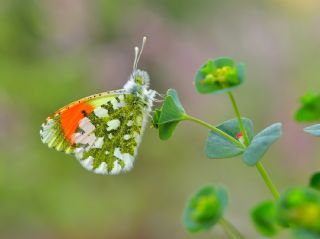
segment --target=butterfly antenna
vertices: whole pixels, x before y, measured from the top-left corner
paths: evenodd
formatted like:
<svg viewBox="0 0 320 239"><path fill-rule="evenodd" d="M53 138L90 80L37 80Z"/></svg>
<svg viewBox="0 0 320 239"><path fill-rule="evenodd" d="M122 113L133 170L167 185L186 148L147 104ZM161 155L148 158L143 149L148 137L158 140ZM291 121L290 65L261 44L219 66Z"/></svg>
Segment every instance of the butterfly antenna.
<svg viewBox="0 0 320 239"><path fill-rule="evenodd" d="M133 72L137 70L137 66L143 51L145 43L147 38L144 35L142 42L141 48L140 51L138 47L136 47L134 48L135 54L134 62L133 67Z"/></svg>
<svg viewBox="0 0 320 239"><path fill-rule="evenodd" d="M137 47L134 48L134 52L135 58L134 56L133 70L133 74L135 72L137 68L137 64L139 52L139 48Z"/></svg>
<svg viewBox="0 0 320 239"><path fill-rule="evenodd" d="M145 44L147 39L146 36L144 36L142 42L141 48L138 56L137 63L138 63L142 54Z"/></svg>

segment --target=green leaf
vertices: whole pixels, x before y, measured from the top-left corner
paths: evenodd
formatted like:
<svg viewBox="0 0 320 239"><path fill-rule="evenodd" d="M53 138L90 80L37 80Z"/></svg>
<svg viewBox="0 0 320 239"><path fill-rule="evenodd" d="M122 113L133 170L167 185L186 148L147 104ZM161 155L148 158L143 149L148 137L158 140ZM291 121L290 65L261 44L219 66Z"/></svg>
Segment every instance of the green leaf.
<svg viewBox="0 0 320 239"><path fill-rule="evenodd" d="M209 131L205 152L207 157L211 159L220 158L226 158L233 157L239 155L243 153L245 149L237 144L231 141L219 134L213 131ZM237 118L229 120L216 127L237 140L236 136L241 132ZM242 118L246 131L250 140L253 138L253 128L252 130L253 125L251 120L246 118Z"/></svg>
<svg viewBox="0 0 320 239"><path fill-rule="evenodd" d="M239 86L244 82L244 64L236 64L232 59L228 58L219 58L215 60L208 60L206 64L201 67L196 74L195 79L195 85L198 92L204 94L212 93L213 94L220 93L224 93L230 91Z"/></svg>
<svg viewBox="0 0 320 239"><path fill-rule="evenodd" d="M159 130L159 136L161 140L166 140L170 138L179 122L186 119L186 114L184 109L178 97L177 92L173 89L168 89L167 94L163 104L161 108L156 109L154 114L153 116L152 123L155 128Z"/></svg>
<svg viewBox="0 0 320 239"><path fill-rule="evenodd" d="M296 239L319 239L320 237L320 233L314 232L309 231L301 228L298 228L294 230L294 235Z"/></svg>
<svg viewBox="0 0 320 239"><path fill-rule="evenodd" d="M165 140L169 139L172 135L175 129L175 128L179 122L180 121L175 122L165 123L160 125L159 123L161 112L162 109L156 109L154 114L153 116L152 123L153 127L159 130L159 136L161 140Z"/></svg>
<svg viewBox="0 0 320 239"><path fill-rule="evenodd" d="M175 129L179 122L177 121L178 122L173 122L160 125L159 126L159 136L161 140L167 140L172 136Z"/></svg>
<svg viewBox="0 0 320 239"><path fill-rule="evenodd" d="M320 94L317 94L309 92L306 95L301 98L301 101L302 105L297 111L295 115L295 119L300 122L311 122L315 121L320 120Z"/></svg>
<svg viewBox="0 0 320 239"><path fill-rule="evenodd" d="M159 125L164 124L170 122L174 122L184 120L186 115L185 111L178 97L177 93L174 89L170 89L167 91L167 95L163 104L159 120Z"/></svg>
<svg viewBox="0 0 320 239"><path fill-rule="evenodd" d="M157 110L156 108L152 119L152 126L157 129L159 128L159 122L161 111L162 110L158 108Z"/></svg>
<svg viewBox="0 0 320 239"><path fill-rule="evenodd" d="M303 229L311 234L316 233L320 233L320 192L316 190L310 188L304 187L295 187L289 189L282 194L280 199L277 203L277 216L279 223L284 224L290 225L290 228L295 229Z"/></svg>
<svg viewBox="0 0 320 239"><path fill-rule="evenodd" d="M305 132L310 134L314 136L320 137L320 124L318 124L304 128L304 130Z"/></svg>
<svg viewBox="0 0 320 239"><path fill-rule="evenodd" d="M282 132L282 124L280 123L276 123L266 128L265 129L255 136L251 143L248 147L243 155L243 159L245 163L249 166L254 166L262 157L267 151L272 144L281 136Z"/></svg>
<svg viewBox="0 0 320 239"><path fill-rule="evenodd" d="M314 173L310 179L309 186L319 191L320 191L320 172L315 172L317 173Z"/></svg>
<svg viewBox="0 0 320 239"><path fill-rule="evenodd" d="M260 204L253 209L251 213L251 217L257 229L262 235L267 236L273 236L277 233L278 229L276 213L276 207L274 202L265 202Z"/></svg>
<svg viewBox="0 0 320 239"><path fill-rule="evenodd" d="M228 198L227 193L224 188L220 187L215 188L210 186L205 186L200 189L195 195L191 197L186 206L184 212L183 218L183 222L185 226L189 232L197 232L203 230L207 230L214 226L222 217L228 202Z"/></svg>

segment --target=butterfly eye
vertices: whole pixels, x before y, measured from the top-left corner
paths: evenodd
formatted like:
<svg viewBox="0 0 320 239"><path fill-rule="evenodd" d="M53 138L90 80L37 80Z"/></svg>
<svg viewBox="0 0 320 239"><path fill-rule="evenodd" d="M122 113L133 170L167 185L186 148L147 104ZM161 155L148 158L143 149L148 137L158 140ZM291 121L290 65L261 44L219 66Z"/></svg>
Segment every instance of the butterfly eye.
<svg viewBox="0 0 320 239"><path fill-rule="evenodd" d="M135 77L135 80L134 80L136 84L141 85L145 84L144 83L144 81L142 77Z"/></svg>

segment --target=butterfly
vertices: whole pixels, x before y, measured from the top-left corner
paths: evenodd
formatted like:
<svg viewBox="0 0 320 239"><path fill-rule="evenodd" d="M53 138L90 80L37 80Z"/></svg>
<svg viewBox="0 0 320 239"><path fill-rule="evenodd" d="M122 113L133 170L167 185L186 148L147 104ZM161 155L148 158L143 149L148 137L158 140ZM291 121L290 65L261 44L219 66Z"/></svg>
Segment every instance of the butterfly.
<svg viewBox="0 0 320 239"><path fill-rule="evenodd" d="M142 43L141 48L135 47L135 55L132 74L123 89L92 95L71 103L58 110L46 119L45 123L42 124L40 131L41 140L51 148L73 155L80 163L84 168L98 174L113 175L131 170L137 154L137 150L139 145L150 114L155 97L156 91L149 89L149 84L150 80L147 72L137 69L137 65L141 56L146 40L144 36Z"/></svg>

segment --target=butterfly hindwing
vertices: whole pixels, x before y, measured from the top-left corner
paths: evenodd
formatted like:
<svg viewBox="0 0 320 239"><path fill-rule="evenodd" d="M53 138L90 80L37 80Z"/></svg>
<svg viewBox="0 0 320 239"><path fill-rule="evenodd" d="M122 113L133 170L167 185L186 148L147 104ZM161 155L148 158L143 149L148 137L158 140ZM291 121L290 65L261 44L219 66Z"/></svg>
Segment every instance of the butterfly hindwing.
<svg viewBox="0 0 320 239"><path fill-rule="evenodd" d="M132 168L138 145L142 134L142 130L145 107L139 98L130 94L122 94L113 98L109 101L99 106L90 114L81 121L83 127L79 126L79 132L76 133L75 140L76 145L75 154L80 163L89 170L93 171L97 173L116 174L122 171L127 171ZM92 130L94 137L90 132ZM89 135L84 138L83 135ZM88 141L82 141L83 139Z"/></svg>
<svg viewBox="0 0 320 239"><path fill-rule="evenodd" d="M143 129L146 123L146 116L151 107L139 97L133 94L129 94L123 91L116 91L114 92L104 93L85 98L79 101L72 103L56 112L53 116L48 118L46 123L42 125L41 133L42 141L52 147L60 151L73 154L85 168L96 173L105 174L117 174L121 172L130 170L132 168L134 159L136 155Z"/></svg>

